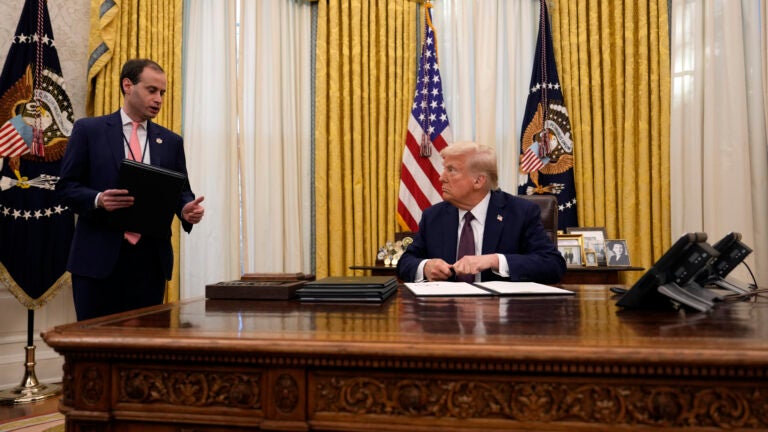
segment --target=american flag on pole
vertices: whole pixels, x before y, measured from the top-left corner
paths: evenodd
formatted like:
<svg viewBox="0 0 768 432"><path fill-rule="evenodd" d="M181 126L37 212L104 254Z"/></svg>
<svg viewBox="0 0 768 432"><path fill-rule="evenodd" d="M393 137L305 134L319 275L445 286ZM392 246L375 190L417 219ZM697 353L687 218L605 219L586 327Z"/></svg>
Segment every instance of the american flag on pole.
<svg viewBox="0 0 768 432"><path fill-rule="evenodd" d="M417 231L422 212L426 208L442 200L439 176L443 169L442 160L439 154L452 140L448 119L442 92L442 86L437 55L437 40L431 18L431 4L427 1L426 6L424 35L418 70L416 88L410 117L401 167L401 176L398 205L398 222L405 231Z"/></svg>
<svg viewBox="0 0 768 432"><path fill-rule="evenodd" d="M26 144L32 142L33 134L32 127L22 120L20 116L15 116L7 121L0 129L0 157L17 157L31 152L31 145Z"/></svg>
<svg viewBox="0 0 768 432"><path fill-rule="evenodd" d="M529 92L523 122L521 141L519 194L550 194L557 197L559 206L558 221L558 228L564 230L568 227L577 227L576 195L574 178L573 141L570 122L557 72L546 1L540 0L540 26Z"/></svg>

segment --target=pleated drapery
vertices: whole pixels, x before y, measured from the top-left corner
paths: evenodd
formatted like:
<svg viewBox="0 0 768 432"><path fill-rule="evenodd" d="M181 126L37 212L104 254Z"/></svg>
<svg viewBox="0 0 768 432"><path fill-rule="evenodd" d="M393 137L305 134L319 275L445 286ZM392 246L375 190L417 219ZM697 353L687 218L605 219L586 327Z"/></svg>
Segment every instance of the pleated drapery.
<svg viewBox="0 0 768 432"><path fill-rule="evenodd" d="M204 220L194 227L191 235L181 234L180 275L180 297L183 299L205 295L205 285L221 281L238 279L241 273L240 254L240 194L237 143L238 130L236 64L232 59L236 59L237 33L236 2L216 0L184 0L184 66L183 131L187 169L195 195L205 197L202 204L206 209Z"/></svg>
<svg viewBox="0 0 768 432"><path fill-rule="evenodd" d="M745 282L752 282L753 275L759 287L768 283L768 228L764 220L768 211L768 194L764 191L768 178L768 156L765 109L765 84L763 80L768 55L761 43L768 31L760 12L765 13L766 1L696 0L674 0L672 4L672 66L671 159L674 163L671 179L672 233L700 231L707 233L709 243L714 244L729 232L739 232L743 242L755 251L745 259L746 266L737 266L728 277Z"/></svg>
<svg viewBox="0 0 768 432"><path fill-rule="evenodd" d="M89 117L112 113L121 107L123 101L119 80L122 65L130 58L149 58L160 64L165 71L168 80L167 91L160 114L153 121L181 134L182 92L182 0L91 0L91 32L89 45L88 98L86 113ZM175 218L172 227L172 238L174 253L174 268L179 269L179 223ZM166 300L173 301L179 299L179 285L178 272L175 272L172 280L167 283Z"/></svg>
<svg viewBox="0 0 768 432"><path fill-rule="evenodd" d="M312 6L303 0L263 1L240 0L238 84L238 94L231 97L237 101L238 129L238 155L241 207L241 251L244 272L289 273L313 273L311 261L312 208L311 204L312 122Z"/></svg>
<svg viewBox="0 0 768 432"><path fill-rule="evenodd" d="M627 239L632 264L648 268L670 246L670 107L670 74L667 0L593 0L576 2L556 1L550 9L555 54L573 129L575 149L575 177L578 200L579 222L581 226L604 226L609 238ZM632 282L641 275L625 275L625 282Z"/></svg>
<svg viewBox="0 0 768 432"><path fill-rule="evenodd" d="M417 38L417 2L406 0L379 1L375 0L330 0L318 2L315 84L315 157L316 277L349 274L349 265L370 263L378 247L394 237L396 208L402 152L415 82Z"/></svg>

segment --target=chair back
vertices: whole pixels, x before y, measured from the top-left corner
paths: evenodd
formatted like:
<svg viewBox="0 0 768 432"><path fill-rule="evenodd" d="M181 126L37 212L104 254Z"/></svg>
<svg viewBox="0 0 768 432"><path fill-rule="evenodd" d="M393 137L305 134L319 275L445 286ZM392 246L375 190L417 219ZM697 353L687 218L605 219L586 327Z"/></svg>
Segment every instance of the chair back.
<svg viewBox="0 0 768 432"><path fill-rule="evenodd" d="M540 207L543 226L546 232L555 245L557 245L558 215L558 202L556 197L552 195L519 195L520 198L526 199L535 203Z"/></svg>
<svg viewBox="0 0 768 432"><path fill-rule="evenodd" d="M409 231L403 231L401 232L395 232L395 241L401 241L406 237L413 237L415 234L415 232Z"/></svg>

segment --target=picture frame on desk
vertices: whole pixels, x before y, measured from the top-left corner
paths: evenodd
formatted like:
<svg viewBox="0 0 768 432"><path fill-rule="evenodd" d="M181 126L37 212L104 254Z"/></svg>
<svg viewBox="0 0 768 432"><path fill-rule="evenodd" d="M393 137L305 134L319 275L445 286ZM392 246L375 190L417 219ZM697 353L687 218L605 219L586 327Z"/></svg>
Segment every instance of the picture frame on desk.
<svg viewBox="0 0 768 432"><path fill-rule="evenodd" d="M568 234L581 234L583 237L583 249L592 249L596 255L598 265L603 266L607 265L607 259L605 242L607 237L605 227L568 227L566 230Z"/></svg>
<svg viewBox="0 0 768 432"><path fill-rule="evenodd" d="M560 234L557 239L557 247L566 262L567 267L582 267L584 264L583 239L581 234Z"/></svg>
<svg viewBox="0 0 768 432"><path fill-rule="evenodd" d="M585 266L588 267L597 267L598 265L597 259L595 251L590 249L586 249L584 253L585 257Z"/></svg>
<svg viewBox="0 0 768 432"><path fill-rule="evenodd" d="M606 239L606 245L608 260L608 267L629 267L631 263L629 251L627 245L627 241L623 239Z"/></svg>

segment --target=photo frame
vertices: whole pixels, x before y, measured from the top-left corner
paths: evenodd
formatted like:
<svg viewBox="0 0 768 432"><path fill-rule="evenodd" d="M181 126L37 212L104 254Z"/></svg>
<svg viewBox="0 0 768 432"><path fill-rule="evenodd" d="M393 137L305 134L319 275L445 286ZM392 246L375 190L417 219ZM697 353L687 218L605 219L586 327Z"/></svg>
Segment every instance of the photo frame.
<svg viewBox="0 0 768 432"><path fill-rule="evenodd" d="M557 244L558 249L565 260L567 267L581 267L584 265L583 242L582 234L561 234L563 235L558 235Z"/></svg>
<svg viewBox="0 0 768 432"><path fill-rule="evenodd" d="M613 267L626 267L631 265L630 257L626 239L608 239L606 242L607 265Z"/></svg>
<svg viewBox="0 0 768 432"><path fill-rule="evenodd" d="M597 267L598 265L597 259L595 251L590 249L591 250L585 250L584 254L585 256L585 266L588 267Z"/></svg>
<svg viewBox="0 0 768 432"><path fill-rule="evenodd" d="M568 227L566 230L568 234L581 234L583 237L583 249L592 249L596 255L598 265L603 266L607 266L607 260L605 243L607 235L605 227Z"/></svg>

